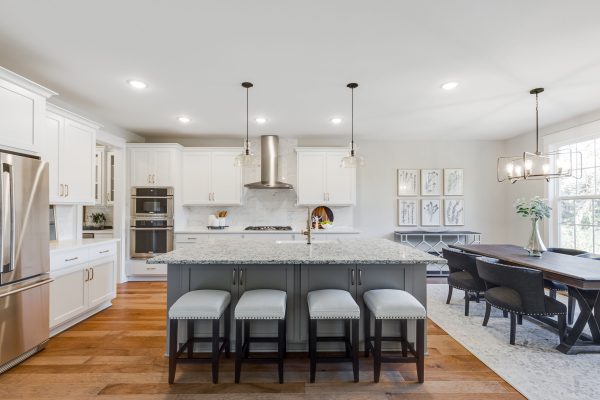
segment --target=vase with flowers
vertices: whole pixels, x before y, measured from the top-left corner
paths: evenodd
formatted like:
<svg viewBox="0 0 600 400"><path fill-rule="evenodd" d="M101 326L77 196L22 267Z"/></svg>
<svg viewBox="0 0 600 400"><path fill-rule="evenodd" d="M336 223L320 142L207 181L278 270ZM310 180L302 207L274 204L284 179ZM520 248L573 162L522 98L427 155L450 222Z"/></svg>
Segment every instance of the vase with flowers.
<svg viewBox="0 0 600 400"><path fill-rule="evenodd" d="M542 219L550 217L551 208L548 204L546 200L538 196L536 196L528 200L522 199L517 200L515 205L516 213L521 216L530 219L532 224L532 230L530 238L526 247L525 248L529 253L530 256L537 257L541 257L542 253L548 250L547 249L542 240L539 229L539 224Z"/></svg>

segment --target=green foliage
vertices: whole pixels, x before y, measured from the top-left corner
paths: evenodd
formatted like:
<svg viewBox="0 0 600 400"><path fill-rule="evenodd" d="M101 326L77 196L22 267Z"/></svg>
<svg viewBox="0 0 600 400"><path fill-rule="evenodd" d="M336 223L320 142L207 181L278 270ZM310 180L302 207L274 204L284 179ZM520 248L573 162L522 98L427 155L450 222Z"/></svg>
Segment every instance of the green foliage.
<svg viewBox="0 0 600 400"><path fill-rule="evenodd" d="M98 224L100 224L106 221L106 217L105 217L104 213L92 213L91 215L93 223Z"/></svg>
<svg viewBox="0 0 600 400"><path fill-rule="evenodd" d="M549 218L552 208L548 205L546 199L536 196L529 200L522 199L518 199L515 205L516 213L523 217L536 219L540 219Z"/></svg>

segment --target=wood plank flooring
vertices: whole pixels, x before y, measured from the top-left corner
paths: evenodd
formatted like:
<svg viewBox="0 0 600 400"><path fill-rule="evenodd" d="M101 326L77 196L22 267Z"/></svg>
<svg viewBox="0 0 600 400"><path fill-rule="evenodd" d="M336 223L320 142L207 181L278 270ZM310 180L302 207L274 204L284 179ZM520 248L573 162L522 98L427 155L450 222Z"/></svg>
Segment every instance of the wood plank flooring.
<svg viewBox="0 0 600 400"><path fill-rule="evenodd" d="M372 383L372 359L361 358L361 383L352 383L351 366L342 364L323 364L319 366L316 384L308 384L308 360L305 355L293 354L286 359L284 385L276 384L276 367L272 365L244 365L241 385L233 384L233 359L221 361L220 384L210 384L210 365L179 365L175 385L167 385L167 360L163 355L165 350L166 284L161 282L133 282L120 285L113 306L52 339L45 350L0 376L0 399L131 399L204 399L208 400L277 399L363 400L486 399L524 399L521 395L437 326L429 320L429 355L426 359L426 382L422 384L414 383L416 379L415 365L384 364L380 384Z"/></svg>

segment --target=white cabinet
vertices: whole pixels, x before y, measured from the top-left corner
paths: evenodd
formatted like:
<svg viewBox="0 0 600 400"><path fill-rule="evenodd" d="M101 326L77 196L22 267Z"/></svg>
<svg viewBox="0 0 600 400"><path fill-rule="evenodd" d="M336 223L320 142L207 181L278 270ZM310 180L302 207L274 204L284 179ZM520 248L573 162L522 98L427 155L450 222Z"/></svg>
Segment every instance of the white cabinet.
<svg viewBox="0 0 600 400"><path fill-rule="evenodd" d="M130 186L175 186L176 176L176 164L178 160L178 149L171 145L129 145L130 167L131 172L130 181Z"/></svg>
<svg viewBox="0 0 600 400"><path fill-rule="evenodd" d="M352 168L341 168L341 159L349 154L347 149L297 148L297 170L298 180L296 189L299 205L317 205L321 204L330 205L347 206L355 204L356 181L356 170Z"/></svg>
<svg viewBox="0 0 600 400"><path fill-rule="evenodd" d="M104 202L104 190L103 179L104 175L103 171L104 163L104 147L97 147L95 153L94 176L94 182L95 204L98 205L102 205Z"/></svg>
<svg viewBox="0 0 600 400"><path fill-rule="evenodd" d="M95 204L95 150L96 132L98 126L67 111L54 106L49 106L46 115L46 131L39 137L40 151L43 160L49 162L49 195L51 204Z"/></svg>
<svg viewBox="0 0 600 400"><path fill-rule="evenodd" d="M110 301L116 296L116 266L117 260L116 241L96 246L76 248L64 251L55 252L51 253L51 275L54 280L50 285L50 328L53 335L67 328L110 305Z"/></svg>
<svg viewBox="0 0 600 400"><path fill-rule="evenodd" d="M44 118L46 106L46 99L55 93L1 67L0 68L0 144L5 147L34 152L42 149L37 139L45 132L45 123Z"/></svg>
<svg viewBox="0 0 600 400"><path fill-rule="evenodd" d="M182 160L182 201L184 205L238 205L242 203L242 169L234 165L236 156L240 154L241 149L188 148L183 151Z"/></svg>

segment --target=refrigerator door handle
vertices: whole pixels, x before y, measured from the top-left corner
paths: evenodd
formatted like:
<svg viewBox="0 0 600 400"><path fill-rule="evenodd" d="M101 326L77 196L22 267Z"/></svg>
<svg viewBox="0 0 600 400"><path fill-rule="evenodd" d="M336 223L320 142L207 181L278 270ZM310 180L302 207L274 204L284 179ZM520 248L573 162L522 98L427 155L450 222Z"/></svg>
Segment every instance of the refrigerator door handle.
<svg viewBox="0 0 600 400"><path fill-rule="evenodd" d="M54 281L54 279L50 278L44 280L28 286L24 286L14 290L6 292L7 293L0 293L0 298L6 297L11 295L31 289L37 287L48 284Z"/></svg>
<svg viewBox="0 0 600 400"><path fill-rule="evenodd" d="M10 205L7 204L5 196L6 192L6 189L4 185L4 179L1 180L0 187L0 196L2 199L2 207L0 211L0 224L2 231L2 242L0 248L1 272L5 273L13 271L15 267L16 249L15 250L16 228L16 210L14 200L14 185L12 165L8 163L2 163L1 174L7 173L9 179L8 182L9 186L8 191ZM5 234L6 221L4 220L7 213L9 214L10 220L10 230L9 235ZM7 255L6 248L7 242L3 240L10 235L10 239L8 251L8 262L5 261Z"/></svg>

